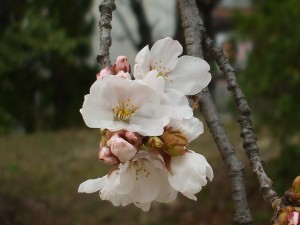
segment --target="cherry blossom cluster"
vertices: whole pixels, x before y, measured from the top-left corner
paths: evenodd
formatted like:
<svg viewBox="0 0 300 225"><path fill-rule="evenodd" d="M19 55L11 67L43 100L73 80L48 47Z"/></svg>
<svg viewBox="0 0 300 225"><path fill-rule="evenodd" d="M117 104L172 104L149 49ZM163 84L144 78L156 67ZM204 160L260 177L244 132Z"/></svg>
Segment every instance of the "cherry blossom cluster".
<svg viewBox="0 0 300 225"><path fill-rule="evenodd" d="M213 171L204 156L188 149L188 143L197 138L203 131L203 124L193 114L193 110L190 106L186 95L195 95L208 85L211 79L210 68L207 62L199 58L188 56L180 56L183 50L179 42L168 37L156 42L150 50L147 45L138 53L135 60L134 70L131 75L131 68L125 56L119 56L112 68L104 68L97 75L97 79L90 88L90 93L85 96L84 102L80 111L87 126L91 128L101 128L101 138L99 146L99 158L102 162L113 165L113 169L106 175L102 177L85 181L79 187L78 192L92 193L99 191L101 199L110 201L114 206L125 206L131 203L145 211L149 211L152 201L167 203L174 201L177 196L178 192L191 199L196 200L196 195L207 183L207 178L212 181Z"/></svg>

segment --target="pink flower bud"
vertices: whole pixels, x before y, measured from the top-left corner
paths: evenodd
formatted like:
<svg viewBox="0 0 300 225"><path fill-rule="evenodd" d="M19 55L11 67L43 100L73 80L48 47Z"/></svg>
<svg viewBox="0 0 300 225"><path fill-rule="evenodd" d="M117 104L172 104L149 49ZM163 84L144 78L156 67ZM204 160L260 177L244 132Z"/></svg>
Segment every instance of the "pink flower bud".
<svg viewBox="0 0 300 225"><path fill-rule="evenodd" d="M130 160L134 157L137 152L137 149L131 144L122 138L121 138L117 136L113 136L108 142L111 142L111 151L114 155L118 157L121 162L126 162Z"/></svg>
<svg viewBox="0 0 300 225"><path fill-rule="evenodd" d="M126 56L118 56L114 65L113 64L113 69L115 74L119 73L120 71L124 71L126 74L126 72L130 73L131 72L131 68L129 62L128 64L128 60Z"/></svg>
<svg viewBox="0 0 300 225"><path fill-rule="evenodd" d="M133 145L134 145L137 149L140 144L141 146L142 140L142 139L140 135L134 132L125 131L125 132L124 136L129 143Z"/></svg>
<svg viewBox="0 0 300 225"><path fill-rule="evenodd" d="M289 221L288 225L298 225L300 224L299 221L300 223L299 218L299 212L293 211L295 212L289 212L287 216Z"/></svg>
<svg viewBox="0 0 300 225"><path fill-rule="evenodd" d="M112 165L120 163L119 159L114 155L112 154L111 150L107 147L102 147L104 148L100 148L99 153L99 159L105 163L108 164L114 164Z"/></svg>
<svg viewBox="0 0 300 225"><path fill-rule="evenodd" d="M100 72L96 74L96 78L98 79L102 78L102 79L109 75L112 75L112 71L107 67L105 67L105 68L100 71Z"/></svg>

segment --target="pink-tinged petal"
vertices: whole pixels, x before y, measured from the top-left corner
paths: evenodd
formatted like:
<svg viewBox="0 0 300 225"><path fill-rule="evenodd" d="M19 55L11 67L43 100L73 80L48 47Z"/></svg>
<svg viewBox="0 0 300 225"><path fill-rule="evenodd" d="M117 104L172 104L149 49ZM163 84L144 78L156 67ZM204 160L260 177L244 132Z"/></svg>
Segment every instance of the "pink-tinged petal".
<svg viewBox="0 0 300 225"><path fill-rule="evenodd" d="M112 75L112 71L107 67L103 69L100 71L100 72L96 74L96 78L99 79L103 79L108 76L111 75Z"/></svg>
<svg viewBox="0 0 300 225"><path fill-rule="evenodd" d="M150 70L150 51L148 45L143 48L143 49L139 51L135 59L134 73L134 77L137 79L143 79L145 76Z"/></svg>
<svg viewBox="0 0 300 225"><path fill-rule="evenodd" d="M166 38L158 40L156 43L155 42L151 49L151 68L159 71L162 75L169 72L174 69L178 61L178 57L182 54L183 49L180 43L177 41L169 37Z"/></svg>
<svg viewBox="0 0 300 225"><path fill-rule="evenodd" d="M95 179L90 179L80 184L79 189L78 187L78 192L81 193L93 193L98 191L103 188L104 184L105 186L106 176L103 177Z"/></svg>
<svg viewBox="0 0 300 225"><path fill-rule="evenodd" d="M126 141L122 138L113 136L108 142L111 142L111 152L123 163L130 160L134 157L137 152L137 149L132 145Z"/></svg>
<svg viewBox="0 0 300 225"><path fill-rule="evenodd" d="M173 71L165 75L166 84L166 88L173 88L178 90L182 92L186 95L194 95L200 92L204 88L208 85L211 79L211 75L209 72L210 67L208 63L204 60L200 58L189 56L180 57L176 66Z"/></svg>
<svg viewBox="0 0 300 225"><path fill-rule="evenodd" d="M119 71L115 76L120 77L124 79L128 79L131 80L131 77L129 73L128 72L124 72L123 70Z"/></svg>
<svg viewBox="0 0 300 225"><path fill-rule="evenodd" d="M112 153L110 148L103 146L105 147L100 148L99 153L98 155L99 159L100 160L107 164L111 164L114 165L120 163L120 160L114 155Z"/></svg>

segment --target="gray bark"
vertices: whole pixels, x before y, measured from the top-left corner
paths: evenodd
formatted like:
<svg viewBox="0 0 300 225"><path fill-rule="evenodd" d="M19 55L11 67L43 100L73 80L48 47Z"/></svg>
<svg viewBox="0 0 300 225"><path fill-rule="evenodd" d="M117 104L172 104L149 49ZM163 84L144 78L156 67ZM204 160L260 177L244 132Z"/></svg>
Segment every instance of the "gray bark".
<svg viewBox="0 0 300 225"><path fill-rule="evenodd" d="M232 198L234 202L235 212L234 220L236 224L251 224L252 220L246 197L246 192L243 178L244 176L243 171L244 167L235 154L234 149L226 133L223 125L221 121L215 105L208 90L207 89L198 94L200 110L203 115L213 137L222 158L228 170L231 182ZM181 11L182 24L184 31L186 46L188 55L190 55L203 58L203 50L202 41L204 40L205 28L199 14L195 0L179 0L180 11Z"/></svg>

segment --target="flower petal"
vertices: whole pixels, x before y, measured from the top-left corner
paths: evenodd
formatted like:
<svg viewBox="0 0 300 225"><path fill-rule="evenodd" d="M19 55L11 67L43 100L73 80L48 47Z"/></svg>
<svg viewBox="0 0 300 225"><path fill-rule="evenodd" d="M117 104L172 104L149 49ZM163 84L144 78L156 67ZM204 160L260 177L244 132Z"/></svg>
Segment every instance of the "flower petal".
<svg viewBox="0 0 300 225"><path fill-rule="evenodd" d="M184 118L187 119L191 118L193 115L193 110L190 106L188 100L185 95L181 92L175 89L165 89L165 93L162 94L162 102L160 102L164 105L168 105L171 107L172 111L172 119L175 119L180 120Z"/></svg>
<svg viewBox="0 0 300 225"><path fill-rule="evenodd" d="M200 134L202 134L204 130L203 128L203 124L198 118L194 117L193 117L189 119L177 120L172 119L168 125L168 127L172 127L172 130L177 130L181 132L188 140L190 142L197 138Z"/></svg>
<svg viewBox="0 0 300 225"><path fill-rule="evenodd" d="M150 51L148 45L143 48L143 49L139 51L137 55L136 54L135 63L136 63L134 67L134 77L137 79L143 79L145 76L150 70Z"/></svg>
<svg viewBox="0 0 300 225"><path fill-rule="evenodd" d="M198 93L207 86L211 79L211 74L208 72L210 67L208 63L204 60L200 58L189 56L180 57L176 66L173 71L172 71L165 76L166 84L166 88L174 88L182 92L186 95L194 95Z"/></svg>
<svg viewBox="0 0 300 225"><path fill-rule="evenodd" d="M164 128L169 122L171 118L172 112L169 106L167 106L159 105L159 106L151 104L145 104L134 114L130 121L130 123L128 129L133 132L137 132L145 136L158 136L162 134L164 130Z"/></svg>
<svg viewBox="0 0 300 225"><path fill-rule="evenodd" d="M178 57L182 54L183 49L180 43L177 41L169 37L166 38L158 40L156 43L155 42L151 49L151 69L155 69L164 74L174 69L178 61Z"/></svg>
<svg viewBox="0 0 300 225"><path fill-rule="evenodd" d="M98 191L103 188L104 184L105 186L106 176L103 177L95 179L90 179L80 184L79 189L78 187L78 192L81 193L93 193Z"/></svg>
<svg viewBox="0 0 300 225"><path fill-rule="evenodd" d="M180 192L185 194L188 198L194 199L193 195L199 192L207 183L206 176L209 175L212 179L212 170L205 158L205 157L193 151L189 151L183 155L174 157L171 158L171 174L169 171L168 178L171 186L176 190Z"/></svg>

